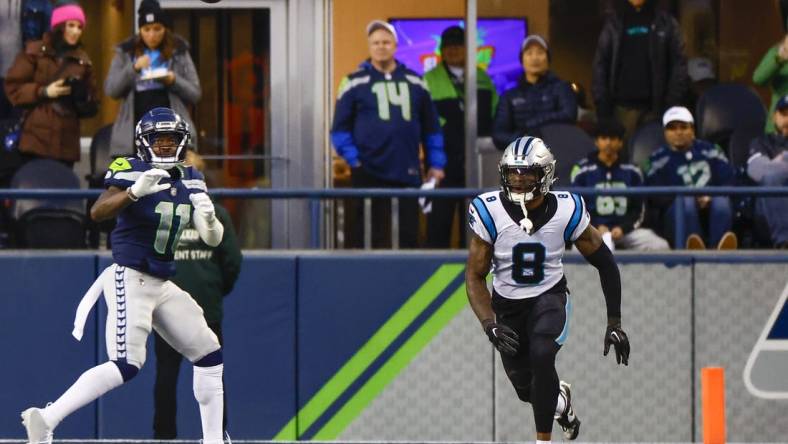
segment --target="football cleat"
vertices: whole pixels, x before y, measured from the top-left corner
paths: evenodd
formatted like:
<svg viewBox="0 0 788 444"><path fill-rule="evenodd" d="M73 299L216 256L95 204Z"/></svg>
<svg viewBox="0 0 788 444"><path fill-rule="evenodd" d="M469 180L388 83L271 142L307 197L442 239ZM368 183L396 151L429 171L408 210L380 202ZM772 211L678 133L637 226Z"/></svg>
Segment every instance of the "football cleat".
<svg viewBox="0 0 788 444"><path fill-rule="evenodd" d="M560 381L559 388L561 396L563 396L566 402L566 405L563 413L559 415L555 415L555 419L562 429L565 440L575 440L579 433L579 429L581 422L574 413L571 401L571 385L564 381Z"/></svg>
<svg viewBox="0 0 788 444"><path fill-rule="evenodd" d="M28 440L28 444L52 444L53 435L52 431L43 418L41 414L41 409L37 408L31 407L21 413L22 422L26 429Z"/></svg>

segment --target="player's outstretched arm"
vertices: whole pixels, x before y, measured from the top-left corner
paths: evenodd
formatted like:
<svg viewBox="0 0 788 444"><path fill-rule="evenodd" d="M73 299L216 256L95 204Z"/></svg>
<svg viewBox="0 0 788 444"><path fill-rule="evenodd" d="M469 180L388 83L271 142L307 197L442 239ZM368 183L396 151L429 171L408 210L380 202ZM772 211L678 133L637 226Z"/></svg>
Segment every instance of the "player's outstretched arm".
<svg viewBox="0 0 788 444"><path fill-rule="evenodd" d="M577 248L590 264L598 269L601 284L606 303L608 320L608 325L605 336L603 355L608 355L610 345L614 346L617 362L628 366L630 347L627 335L621 328L621 286L620 273L613 256L609 249L603 242L600 233L591 225L589 225L575 242Z"/></svg>
<svg viewBox="0 0 788 444"><path fill-rule="evenodd" d="M470 244L465 276L466 284L466 292L471 306L489 339L498 350L509 355L515 355L519 347L519 338L516 332L507 326L495 322L495 316L491 303L491 296L486 283L486 278L490 270L493 251L493 247L475 234L472 234Z"/></svg>
<svg viewBox="0 0 788 444"><path fill-rule="evenodd" d="M111 185L108 189L103 192L92 206L90 210L90 216L93 221L99 222L113 218L127 206L134 202L125 190Z"/></svg>

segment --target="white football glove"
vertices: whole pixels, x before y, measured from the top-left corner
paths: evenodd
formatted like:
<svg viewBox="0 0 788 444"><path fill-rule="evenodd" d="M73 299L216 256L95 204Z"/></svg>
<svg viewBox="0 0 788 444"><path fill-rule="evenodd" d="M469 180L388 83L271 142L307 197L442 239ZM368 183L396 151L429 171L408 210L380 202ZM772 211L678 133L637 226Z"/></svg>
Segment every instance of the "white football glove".
<svg viewBox="0 0 788 444"><path fill-rule="evenodd" d="M170 174L166 170L155 168L146 171L131 185L130 190L134 197L140 198L144 196L156 193L170 188L172 184L166 183L159 183L160 180L166 177L170 177Z"/></svg>
<svg viewBox="0 0 788 444"><path fill-rule="evenodd" d="M216 220L214 206L209 196L205 192L190 194L189 197L194 207L194 211L199 215L211 226Z"/></svg>

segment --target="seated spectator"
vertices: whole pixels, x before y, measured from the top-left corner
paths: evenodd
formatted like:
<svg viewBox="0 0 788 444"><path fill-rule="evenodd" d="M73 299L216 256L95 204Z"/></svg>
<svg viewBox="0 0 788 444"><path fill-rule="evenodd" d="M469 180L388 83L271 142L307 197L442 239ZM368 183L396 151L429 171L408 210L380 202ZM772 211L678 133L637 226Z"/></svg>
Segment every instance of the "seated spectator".
<svg viewBox="0 0 788 444"><path fill-rule="evenodd" d="M649 229L639 227L643 208L642 199L634 196L598 196L586 199L587 208L591 216L591 222L599 231L611 251L615 248L639 250L644 251L670 249L668 242ZM572 186L583 187L592 187L601 189L637 187L643 184L642 173L638 167L627 163L622 163L619 155L624 145L623 137L625 129L619 122L612 120L599 122L595 134L595 144L598 150L576 164L572 171Z"/></svg>
<svg viewBox="0 0 788 444"><path fill-rule="evenodd" d="M5 91L12 105L26 108L18 147L24 161L36 158L50 158L61 162L70 167L80 159L80 118L91 117L97 113L97 102L91 61L82 47L82 35L86 22L83 10L75 1L59 1L54 8L51 18L51 31L44 33L42 39L28 42L16 58L6 75Z"/></svg>
<svg viewBox="0 0 788 444"><path fill-rule="evenodd" d="M524 76L516 87L505 92L498 104L493 129L493 140L498 149L503 150L515 139L524 135L539 136L539 127L549 123L575 123L577 116L577 106L575 94L568 83L560 79L549 70L550 54L546 40L538 35L531 35L525 38L521 46L520 59L524 69Z"/></svg>
<svg viewBox="0 0 788 444"><path fill-rule="evenodd" d="M694 110L701 96L711 87L718 83L713 64L709 58L696 57L688 60L688 72L691 82L686 101L689 108Z"/></svg>
<svg viewBox="0 0 788 444"><path fill-rule="evenodd" d="M720 148L712 143L695 138L693 115L685 107L672 107L667 110L663 117L664 134L667 144L660 147L649 157L647 171L646 186L685 186L689 187L730 186L734 184L734 171ZM732 206L728 196L687 196L678 198L664 197L651 199L658 213L664 230L677 246L685 245L690 249L705 249L707 242L723 250L738 248L738 241L735 234L730 231L732 223ZM676 205L683 205L685 230L688 236L683 239L675 239L674 229ZM705 229L702 228L701 220L707 221Z"/></svg>
<svg viewBox="0 0 788 444"><path fill-rule="evenodd" d="M752 180L763 186L783 186L788 185L788 96L783 96L777 103L773 118L776 132L765 135L753 140L750 146L750 155L747 165L747 173ZM756 202L756 214L767 223L773 244L779 248L788 248L788 197L773 197L771 198L758 198Z"/></svg>
<svg viewBox="0 0 788 444"><path fill-rule="evenodd" d="M775 132L775 125L773 117L777 102L784 96L788 94L788 60L788 33L781 40L767 51L753 73L752 79L755 84L761 86L769 86L772 93L768 117L765 130L766 134Z"/></svg>

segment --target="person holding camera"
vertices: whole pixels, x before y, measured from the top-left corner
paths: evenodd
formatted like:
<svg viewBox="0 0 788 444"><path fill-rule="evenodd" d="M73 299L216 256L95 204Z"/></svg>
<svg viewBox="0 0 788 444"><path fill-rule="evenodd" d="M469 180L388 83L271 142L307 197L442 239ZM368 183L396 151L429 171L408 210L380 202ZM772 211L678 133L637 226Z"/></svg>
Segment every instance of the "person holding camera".
<svg viewBox="0 0 788 444"><path fill-rule="evenodd" d="M18 147L23 162L36 158L48 158L57 160L71 167L80 157L80 118L91 117L97 113L97 101L91 60L82 48L81 39L86 24L85 15L81 7L75 1L61 0L54 7L50 21L51 30L43 35L42 39L28 42L7 72L4 88L11 104L24 110Z"/></svg>

